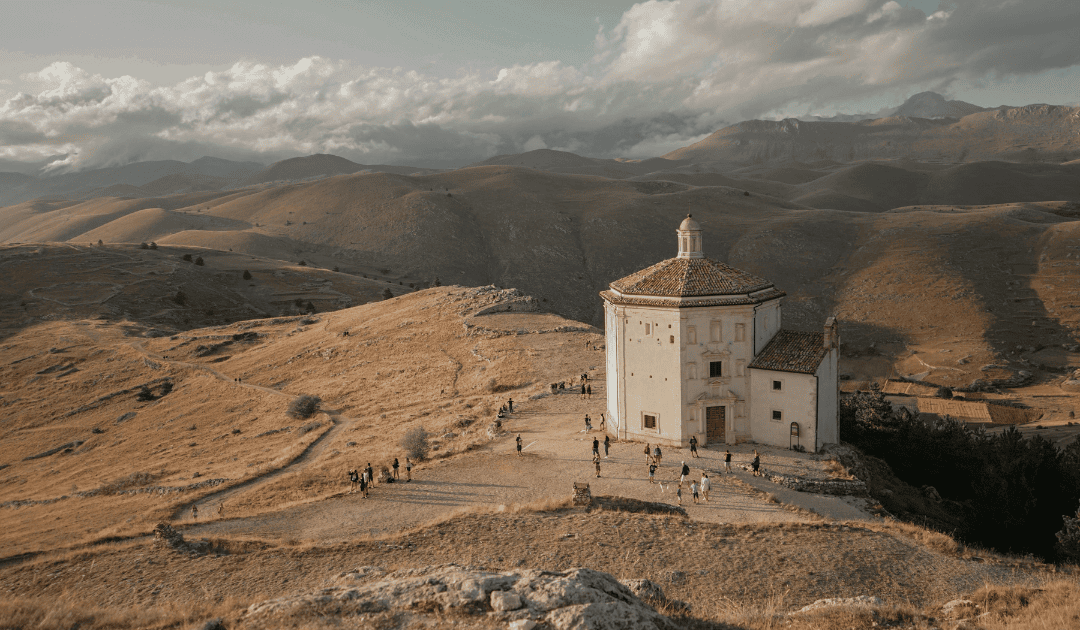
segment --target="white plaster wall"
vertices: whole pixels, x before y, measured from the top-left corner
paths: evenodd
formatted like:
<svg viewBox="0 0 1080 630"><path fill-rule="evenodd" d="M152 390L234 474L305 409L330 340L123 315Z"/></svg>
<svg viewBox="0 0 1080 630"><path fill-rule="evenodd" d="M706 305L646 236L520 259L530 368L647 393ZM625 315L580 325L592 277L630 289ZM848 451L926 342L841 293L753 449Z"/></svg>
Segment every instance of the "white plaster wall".
<svg viewBox="0 0 1080 630"><path fill-rule="evenodd" d="M825 444L835 444L839 442L838 419L838 358L839 352L837 348L832 348L819 366L816 374L818 381L817 438L816 449Z"/></svg>
<svg viewBox="0 0 1080 630"><path fill-rule="evenodd" d="M815 450L815 416L817 412L817 380L814 375L758 369L752 369L750 380L751 398L753 402L751 414L753 440L759 443L788 448L791 422L798 422L800 426L800 444L808 450ZM772 410L780 410L783 414L782 421L772 421ZM773 380L781 380L782 388L779 392L772 389Z"/></svg>
<svg viewBox="0 0 1080 630"><path fill-rule="evenodd" d="M758 306L755 315L755 325L754 329L756 350L760 353L781 328L781 322L782 316L780 299L776 299Z"/></svg>
<svg viewBox="0 0 1080 630"><path fill-rule="evenodd" d="M622 421L619 402L622 392L620 380L619 363L619 357L622 347L622 332L619 324L618 307L605 301L605 338L606 372L607 422L604 429L616 437L620 435L619 431Z"/></svg>
<svg viewBox="0 0 1080 630"><path fill-rule="evenodd" d="M670 445L683 443L683 404L681 398L679 323L678 309L625 306L623 310L624 339L625 405L626 436L642 440ZM643 424L643 413L649 413L658 417L657 429L644 429ZM651 324L647 333L645 324Z"/></svg>

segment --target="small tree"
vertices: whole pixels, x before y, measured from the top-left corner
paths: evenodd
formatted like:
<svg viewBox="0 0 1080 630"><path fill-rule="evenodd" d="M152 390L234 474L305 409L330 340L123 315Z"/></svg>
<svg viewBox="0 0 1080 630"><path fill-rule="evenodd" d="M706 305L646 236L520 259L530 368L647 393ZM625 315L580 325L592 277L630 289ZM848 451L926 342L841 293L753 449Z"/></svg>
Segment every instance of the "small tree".
<svg viewBox="0 0 1080 630"><path fill-rule="evenodd" d="M1063 521L1064 525L1062 529L1055 534L1057 540L1056 549L1063 558L1074 563L1080 561L1080 508L1075 515L1063 515Z"/></svg>
<svg viewBox="0 0 1080 630"><path fill-rule="evenodd" d="M97 243L98 246L102 246L104 245L103 240L99 239Z"/></svg>
<svg viewBox="0 0 1080 630"><path fill-rule="evenodd" d="M312 302L308 301L305 307L305 311L308 313L314 313L316 312L316 308Z"/></svg>
<svg viewBox="0 0 1080 630"><path fill-rule="evenodd" d="M321 401L320 397L311 395L299 395L290 402L288 409L288 414L292 417L298 419L305 419L314 415L318 410Z"/></svg>
<svg viewBox="0 0 1080 630"><path fill-rule="evenodd" d="M182 256L182 260L188 262L192 262L192 258L191 254L185 254Z"/></svg>
<svg viewBox="0 0 1080 630"><path fill-rule="evenodd" d="M251 273L247 270L246 269L243 273L242 278L245 280L250 280L253 278L252 277Z"/></svg>
<svg viewBox="0 0 1080 630"><path fill-rule="evenodd" d="M149 247L149 249L154 250L158 249L156 242L150 242Z"/></svg>
<svg viewBox="0 0 1080 630"><path fill-rule="evenodd" d="M198 266L203 266L204 264L202 257L196 257L194 261L194 264Z"/></svg>
<svg viewBox="0 0 1080 630"><path fill-rule="evenodd" d="M145 242L141 242L140 245L140 249L145 250L149 249L149 247L147 243Z"/></svg>
<svg viewBox="0 0 1080 630"><path fill-rule="evenodd" d="M382 294L383 299L386 300L392 299L394 296L390 289L386 288Z"/></svg>
<svg viewBox="0 0 1080 630"><path fill-rule="evenodd" d="M937 392L937 396L944 399L950 399L954 396L951 388L945 387L943 386L938 388Z"/></svg>
<svg viewBox="0 0 1080 630"><path fill-rule="evenodd" d="M182 290L178 290L176 294L174 295L173 300L175 303L182 306L186 304L187 299L186 294Z"/></svg>
<svg viewBox="0 0 1080 630"><path fill-rule="evenodd" d="M442 284L439 278L437 277L436 277L433 284L436 287L442 286Z"/></svg>
<svg viewBox="0 0 1080 630"><path fill-rule="evenodd" d="M155 400L155 396L153 394L150 390L148 386L142 385L136 397L137 401L151 401Z"/></svg>
<svg viewBox="0 0 1080 630"><path fill-rule="evenodd" d="M334 272L338 272L340 271L338 266L334 266L333 270Z"/></svg>
<svg viewBox="0 0 1080 630"><path fill-rule="evenodd" d="M306 266L307 263L303 260L300 260L298 263L299 266Z"/></svg>
<svg viewBox="0 0 1080 630"><path fill-rule="evenodd" d="M409 458L419 461L426 459L430 448L428 432L421 426L413 429L406 433L401 442L401 444Z"/></svg>

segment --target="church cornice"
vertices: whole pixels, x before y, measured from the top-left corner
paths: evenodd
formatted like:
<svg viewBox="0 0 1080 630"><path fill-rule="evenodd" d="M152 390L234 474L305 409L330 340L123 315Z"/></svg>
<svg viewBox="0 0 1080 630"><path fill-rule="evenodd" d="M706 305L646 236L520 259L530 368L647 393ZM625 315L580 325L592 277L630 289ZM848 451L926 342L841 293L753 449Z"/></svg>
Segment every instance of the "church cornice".
<svg viewBox="0 0 1080 630"><path fill-rule="evenodd" d="M633 306L649 306L681 309L686 308L748 305L759 304L784 297L787 293L771 287L764 290L746 294L682 298L645 296L626 294L613 290L600 291L600 296L606 301L614 305Z"/></svg>

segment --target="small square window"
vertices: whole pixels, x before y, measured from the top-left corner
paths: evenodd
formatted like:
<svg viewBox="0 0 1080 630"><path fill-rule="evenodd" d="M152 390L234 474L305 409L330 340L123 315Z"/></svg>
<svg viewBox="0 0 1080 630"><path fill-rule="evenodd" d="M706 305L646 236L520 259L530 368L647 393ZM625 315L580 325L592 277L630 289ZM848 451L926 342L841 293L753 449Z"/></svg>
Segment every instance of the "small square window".
<svg viewBox="0 0 1080 630"><path fill-rule="evenodd" d="M775 421L782 421L782 412L778 410L773 410L772 413L772 420Z"/></svg>
<svg viewBox="0 0 1080 630"><path fill-rule="evenodd" d="M645 332L646 336L651 335L651 324L647 323L645 325Z"/></svg>
<svg viewBox="0 0 1080 630"><path fill-rule="evenodd" d="M710 369L710 378L717 378L722 377L722 361L714 361L709 363Z"/></svg>
<svg viewBox="0 0 1080 630"><path fill-rule="evenodd" d="M773 380L772 383L772 389L775 391L781 391L782 389L782 385L781 381L777 380Z"/></svg>
<svg viewBox="0 0 1080 630"><path fill-rule="evenodd" d="M649 429L656 429L656 416L652 415L644 415L644 428Z"/></svg>
<svg viewBox="0 0 1080 630"><path fill-rule="evenodd" d="M669 338L670 343L673 344L674 344L674 336L672 335L670 335Z"/></svg>

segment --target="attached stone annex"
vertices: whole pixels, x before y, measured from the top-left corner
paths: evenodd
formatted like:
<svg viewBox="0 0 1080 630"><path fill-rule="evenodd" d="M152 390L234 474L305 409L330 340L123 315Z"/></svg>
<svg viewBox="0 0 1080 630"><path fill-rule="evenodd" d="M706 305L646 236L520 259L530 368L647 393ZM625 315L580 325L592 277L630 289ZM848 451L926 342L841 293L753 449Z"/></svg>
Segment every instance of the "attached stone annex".
<svg viewBox="0 0 1080 630"><path fill-rule="evenodd" d="M677 229L678 255L615 281L601 294L605 309L608 432L619 438L684 447L694 435L702 445L750 442L812 450L839 440L837 427L839 335L836 318L828 318L821 332L800 332L781 329L781 298L786 294L769 281L703 256L700 226L689 214Z"/></svg>

